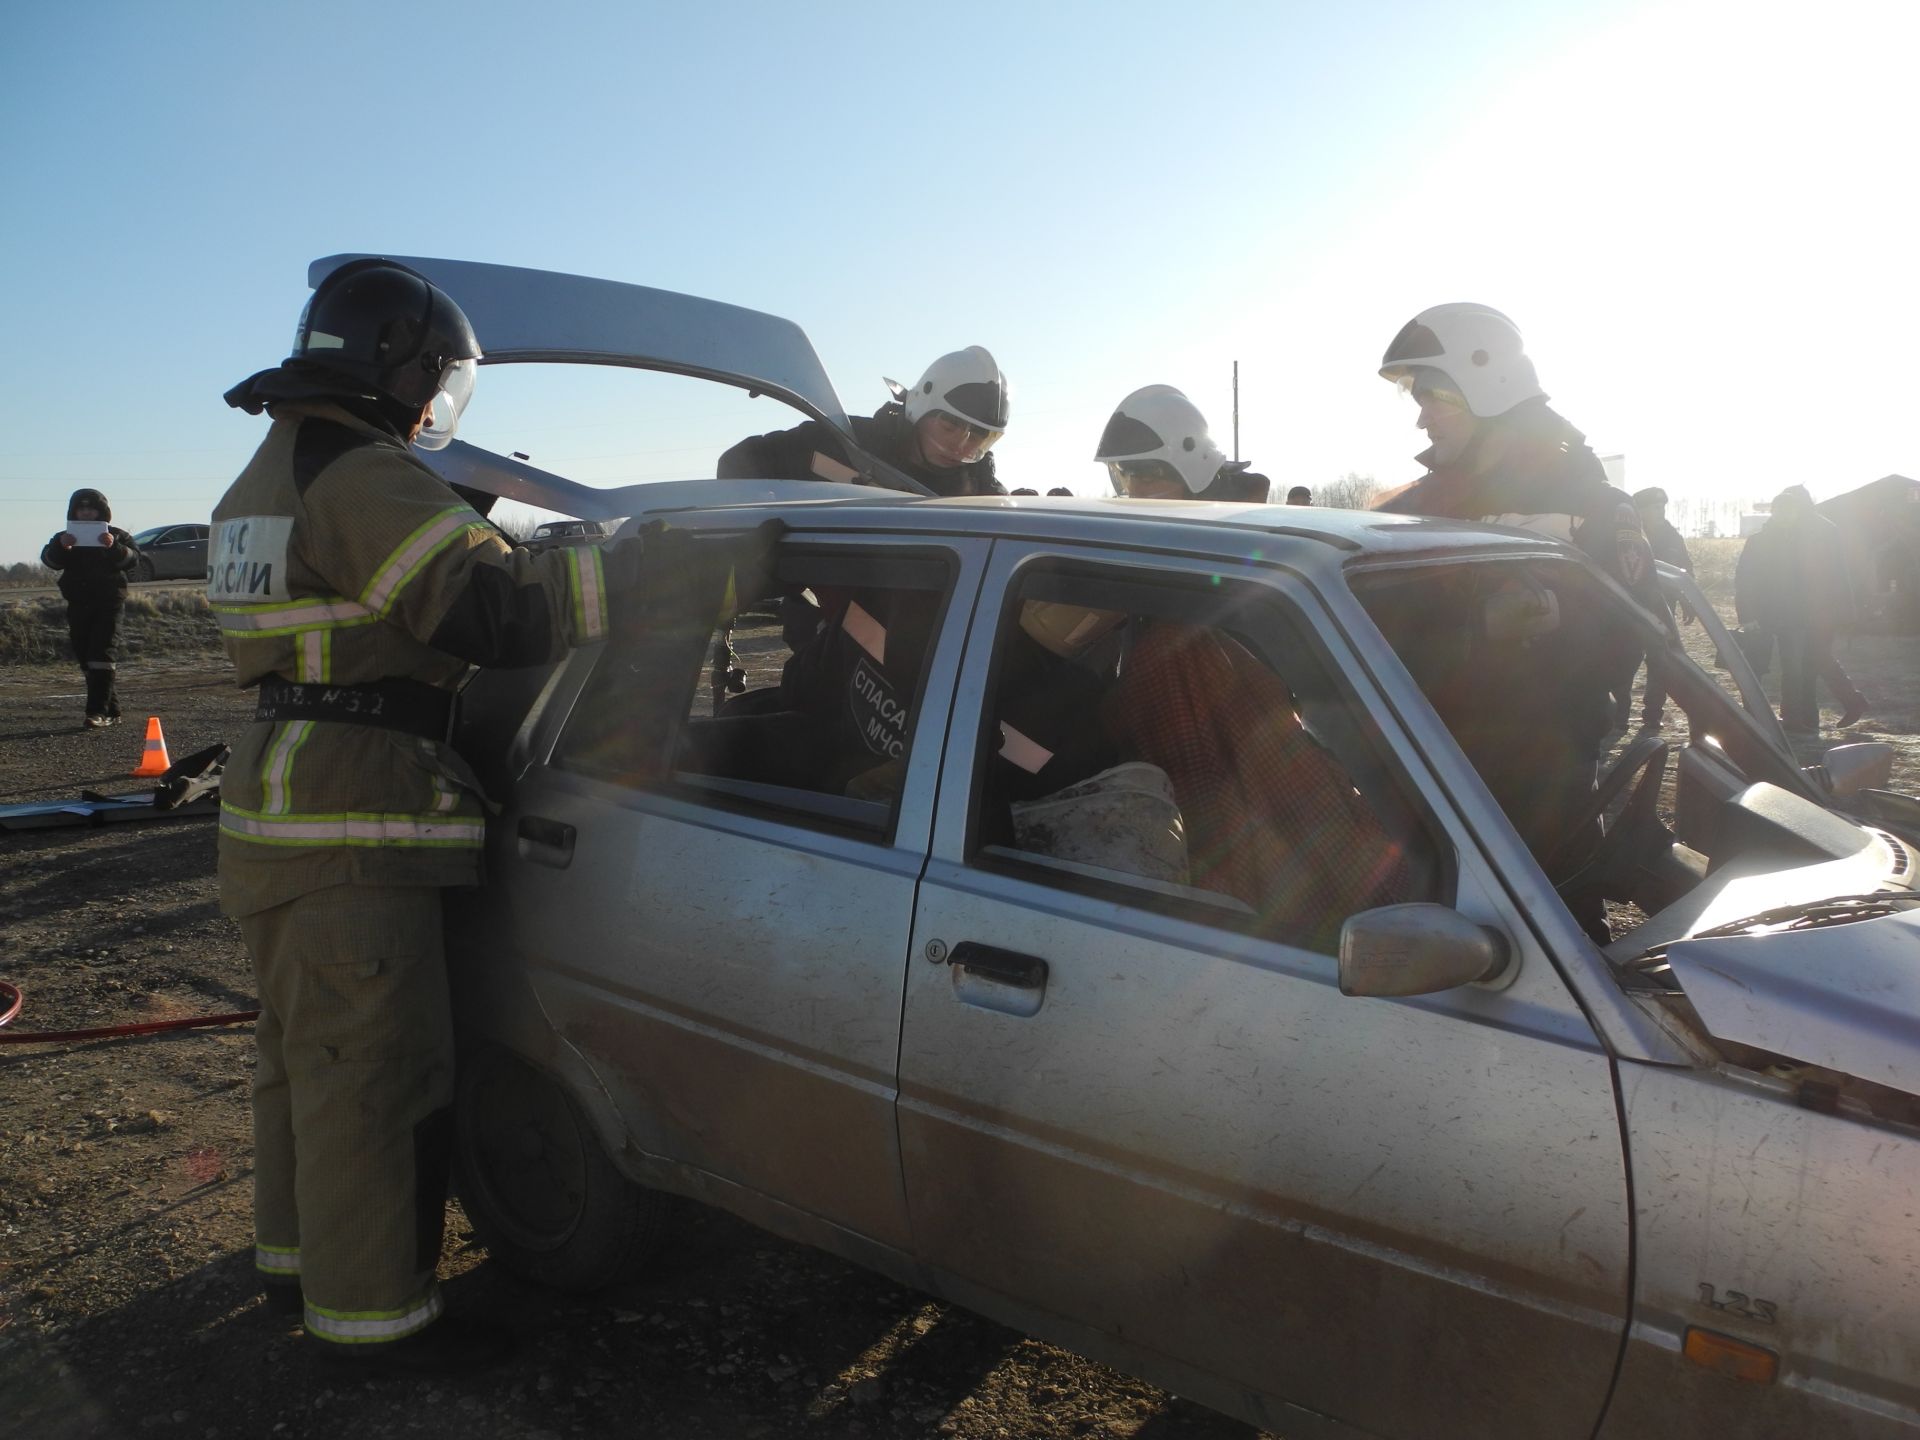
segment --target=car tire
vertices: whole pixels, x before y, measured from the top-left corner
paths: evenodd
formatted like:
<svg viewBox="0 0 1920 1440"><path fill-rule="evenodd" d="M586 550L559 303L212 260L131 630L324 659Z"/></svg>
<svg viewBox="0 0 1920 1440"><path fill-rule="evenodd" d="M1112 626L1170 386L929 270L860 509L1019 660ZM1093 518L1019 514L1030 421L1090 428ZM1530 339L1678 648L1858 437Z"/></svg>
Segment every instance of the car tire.
<svg viewBox="0 0 1920 1440"><path fill-rule="evenodd" d="M131 579L135 581L151 581L155 579L155 570L152 560L146 557L140 557L131 571Z"/></svg>
<svg viewBox="0 0 1920 1440"><path fill-rule="evenodd" d="M455 1105L456 1187L475 1232L495 1259L523 1279L568 1292L590 1292L634 1277L656 1250L669 1201L667 1196L632 1183L612 1164L580 1106L553 1078L502 1046L488 1046L461 1058Z"/></svg>

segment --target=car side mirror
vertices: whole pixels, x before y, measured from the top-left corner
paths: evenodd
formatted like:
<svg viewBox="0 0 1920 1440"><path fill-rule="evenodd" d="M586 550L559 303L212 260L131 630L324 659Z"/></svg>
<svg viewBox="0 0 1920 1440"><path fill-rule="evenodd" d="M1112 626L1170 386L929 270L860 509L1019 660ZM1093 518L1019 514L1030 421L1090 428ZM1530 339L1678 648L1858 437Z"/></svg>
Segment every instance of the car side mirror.
<svg viewBox="0 0 1920 1440"><path fill-rule="evenodd" d="M1386 997L1431 994L1471 984L1502 980L1514 963L1515 952L1504 935L1471 920L1447 906L1430 903L1408 903L1374 908L1349 917L1341 928L1338 961L1339 989L1345 995Z"/></svg>
<svg viewBox="0 0 1920 1440"><path fill-rule="evenodd" d="M1855 797L1870 789L1885 789L1890 782L1894 748L1886 742L1856 742L1833 746L1824 753L1817 765L1805 767L1817 785L1836 798Z"/></svg>

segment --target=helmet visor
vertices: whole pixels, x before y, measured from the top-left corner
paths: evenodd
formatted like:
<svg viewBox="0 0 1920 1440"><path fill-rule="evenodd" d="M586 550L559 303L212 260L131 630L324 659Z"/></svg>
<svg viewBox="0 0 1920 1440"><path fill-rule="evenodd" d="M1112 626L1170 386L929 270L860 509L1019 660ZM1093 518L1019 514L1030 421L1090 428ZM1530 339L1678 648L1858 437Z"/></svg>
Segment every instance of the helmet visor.
<svg viewBox="0 0 1920 1440"><path fill-rule="evenodd" d="M442 373L440 387L430 403L429 420L414 441L419 448L432 451L445 448L454 438L461 417L472 395L477 371L477 360L461 359L450 364Z"/></svg>
<svg viewBox="0 0 1920 1440"><path fill-rule="evenodd" d="M1123 497L1150 499L1190 499L1194 496L1173 466L1161 460L1107 461L1107 467L1115 495Z"/></svg>
<svg viewBox="0 0 1920 1440"><path fill-rule="evenodd" d="M1396 387L1413 398L1423 407L1429 402L1461 409L1469 408L1466 400L1444 372L1432 367L1416 366L1392 377Z"/></svg>
<svg viewBox="0 0 1920 1440"><path fill-rule="evenodd" d="M972 464L983 458L1003 434L1003 430L989 429L974 425L950 412L935 410L929 412L922 422L922 447L927 459L937 464L958 465Z"/></svg>

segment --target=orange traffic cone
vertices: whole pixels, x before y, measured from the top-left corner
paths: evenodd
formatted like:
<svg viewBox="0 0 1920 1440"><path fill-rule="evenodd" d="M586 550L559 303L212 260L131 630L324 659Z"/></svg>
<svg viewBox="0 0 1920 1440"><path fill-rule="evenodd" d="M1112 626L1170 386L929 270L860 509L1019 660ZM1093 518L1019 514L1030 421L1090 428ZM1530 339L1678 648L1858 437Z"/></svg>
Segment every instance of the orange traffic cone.
<svg viewBox="0 0 1920 1440"><path fill-rule="evenodd" d="M151 778L163 776L171 766L159 718L151 715L147 722L143 753L137 768L130 773L132 778Z"/></svg>

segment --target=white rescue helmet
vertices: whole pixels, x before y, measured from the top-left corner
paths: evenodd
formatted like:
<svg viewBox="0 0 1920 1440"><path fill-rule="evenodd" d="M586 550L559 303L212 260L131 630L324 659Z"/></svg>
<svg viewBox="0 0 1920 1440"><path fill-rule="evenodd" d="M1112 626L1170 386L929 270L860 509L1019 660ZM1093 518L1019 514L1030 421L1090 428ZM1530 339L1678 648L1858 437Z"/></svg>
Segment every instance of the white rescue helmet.
<svg viewBox="0 0 1920 1440"><path fill-rule="evenodd" d="M1385 352L1379 374L1409 390L1432 388L1432 376L1423 385L1420 370L1438 371L1476 417L1484 419L1503 414L1522 401L1544 395L1517 328L1505 314L1485 305L1458 302L1435 306L1419 313L1401 329Z"/></svg>
<svg viewBox="0 0 1920 1440"><path fill-rule="evenodd" d="M1129 394L1114 411L1101 436L1094 460L1107 465L1117 494L1128 493L1121 472L1157 464L1171 467L1190 494L1201 496L1213 485L1227 459L1208 432L1207 421L1195 405L1177 388L1162 384L1145 386Z"/></svg>
<svg viewBox="0 0 1920 1440"><path fill-rule="evenodd" d="M977 444L977 454L983 454L1005 432L1009 411L1009 387L992 354L977 344L936 358L904 398L905 417L913 425L934 412L949 415L977 431L986 432L986 440Z"/></svg>

